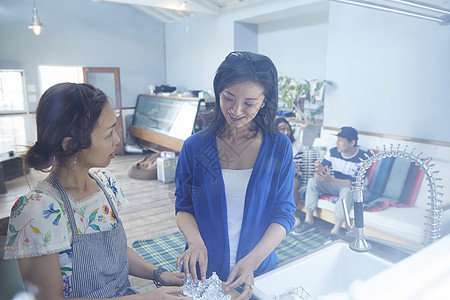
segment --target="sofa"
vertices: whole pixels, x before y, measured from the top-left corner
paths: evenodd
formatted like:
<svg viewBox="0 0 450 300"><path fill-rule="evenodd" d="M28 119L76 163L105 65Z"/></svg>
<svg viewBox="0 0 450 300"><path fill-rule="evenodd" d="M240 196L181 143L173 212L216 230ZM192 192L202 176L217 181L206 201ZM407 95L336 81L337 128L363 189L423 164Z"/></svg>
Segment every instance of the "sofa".
<svg viewBox="0 0 450 300"><path fill-rule="evenodd" d="M367 170L364 185L364 221L367 238L381 239L410 248L419 249L426 244L426 216L430 208L428 204L430 195L427 177L419 167L404 158L395 158L391 157L377 161ZM314 175L314 161L318 158L322 159L326 152L325 147L305 147L301 154L302 184L306 186L307 180ZM329 195L321 195L314 216L334 224L334 207L339 198ZM442 196L443 200L441 218L441 236L446 235L450 230L450 211L448 211L450 201ZM440 185L446 186L450 177L450 162L432 161L436 165L432 169L441 172L434 177L443 179ZM300 204L299 209L305 211L304 206ZM352 220L353 211L349 213Z"/></svg>

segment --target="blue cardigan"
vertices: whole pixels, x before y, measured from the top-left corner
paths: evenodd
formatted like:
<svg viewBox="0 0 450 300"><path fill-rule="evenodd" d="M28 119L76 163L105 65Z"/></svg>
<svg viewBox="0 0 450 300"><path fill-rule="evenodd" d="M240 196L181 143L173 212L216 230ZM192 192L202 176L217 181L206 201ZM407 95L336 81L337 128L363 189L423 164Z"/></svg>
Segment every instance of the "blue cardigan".
<svg viewBox="0 0 450 300"><path fill-rule="evenodd" d="M184 143L178 160L175 177L176 189L176 202L175 207L176 213L182 211L190 213L195 216L200 232L208 252L208 258L207 279L215 272L222 280L226 280L230 272L230 261L225 190L217 147L216 136L200 132L187 139ZM287 233L291 231L295 221L293 214L296 209L293 198L293 184L294 172L292 148L289 139L283 133L276 133L273 138L266 134L264 138L247 187L241 233L237 253L236 262L253 250L268 228L271 223L277 223L285 227ZM257 276L270 270L277 265L277 257L274 250L260 265L254 273Z"/></svg>

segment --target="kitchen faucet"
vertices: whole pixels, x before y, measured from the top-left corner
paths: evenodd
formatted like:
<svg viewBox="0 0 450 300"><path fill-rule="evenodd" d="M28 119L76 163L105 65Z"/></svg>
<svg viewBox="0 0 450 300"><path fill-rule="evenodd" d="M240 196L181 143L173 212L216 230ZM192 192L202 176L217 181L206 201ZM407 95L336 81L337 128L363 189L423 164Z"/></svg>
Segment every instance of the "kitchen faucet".
<svg viewBox="0 0 450 300"><path fill-rule="evenodd" d="M392 143L389 150L384 144L381 152L377 147L376 151L370 150L371 156L365 154L366 159L359 159L362 161L357 164L357 168L354 182L352 182L351 191L354 204L354 212L355 226L351 225L345 201L345 199L341 199L348 229L347 235L355 237L354 241L350 245L350 249L360 252L364 252L370 250L371 246L365 239L365 235L363 211L363 195L365 175L366 171L372 166L372 164L383 158L390 157L403 157L413 162L423 170L428 184L430 194L429 198L431 201L427 204L431 207L427 211L425 226L425 246L437 241L440 237L440 227L441 205L443 202L440 198L444 195L436 190L444 188L440 185L436 185L436 183L442 181L442 178L434 178L440 171L431 171L435 164L430 164L431 158L422 158L422 153L415 155L415 148L411 152L407 152L407 145L404 150L400 150L400 145L397 146L397 149L393 149Z"/></svg>

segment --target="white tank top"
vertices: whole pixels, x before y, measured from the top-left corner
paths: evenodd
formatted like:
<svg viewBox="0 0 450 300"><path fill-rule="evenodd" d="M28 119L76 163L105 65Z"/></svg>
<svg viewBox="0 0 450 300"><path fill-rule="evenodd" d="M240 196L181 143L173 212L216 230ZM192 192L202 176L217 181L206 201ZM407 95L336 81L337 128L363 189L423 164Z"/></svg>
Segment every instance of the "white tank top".
<svg viewBox="0 0 450 300"><path fill-rule="evenodd" d="M230 272L236 263L236 257L239 241L244 210L245 198L248 183L253 169L238 170L222 169L222 173L225 186L225 190L227 209L227 217L228 233L230 249Z"/></svg>

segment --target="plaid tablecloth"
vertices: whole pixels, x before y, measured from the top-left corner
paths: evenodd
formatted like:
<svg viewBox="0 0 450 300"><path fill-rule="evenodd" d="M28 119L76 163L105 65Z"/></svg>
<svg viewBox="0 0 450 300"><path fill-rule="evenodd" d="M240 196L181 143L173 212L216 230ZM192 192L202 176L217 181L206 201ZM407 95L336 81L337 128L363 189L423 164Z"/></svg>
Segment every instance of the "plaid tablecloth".
<svg viewBox="0 0 450 300"><path fill-rule="evenodd" d="M175 233L166 235L158 238L147 240L141 240L135 241L132 245L133 249L141 256L148 261L159 267L163 267L170 271L176 271L176 259L184 250L186 240L180 231ZM288 260L320 247L328 240L329 233L321 232L316 230L316 231L306 233L302 235L294 235L291 233L286 236L278 246L276 250L279 265Z"/></svg>

